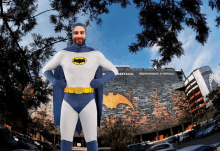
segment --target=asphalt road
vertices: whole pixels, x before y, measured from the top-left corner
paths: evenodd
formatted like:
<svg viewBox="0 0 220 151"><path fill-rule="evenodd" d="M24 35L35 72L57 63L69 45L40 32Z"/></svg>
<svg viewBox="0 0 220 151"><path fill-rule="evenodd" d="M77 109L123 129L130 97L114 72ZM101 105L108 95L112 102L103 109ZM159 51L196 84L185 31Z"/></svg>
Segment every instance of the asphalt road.
<svg viewBox="0 0 220 151"><path fill-rule="evenodd" d="M178 149L188 146L192 145L201 144L209 145L211 144L220 142L220 131L218 131L214 133L209 135L210 136L206 136L196 139L194 139L190 141L185 142L181 142L179 146L178 143L173 144L174 146L174 148Z"/></svg>

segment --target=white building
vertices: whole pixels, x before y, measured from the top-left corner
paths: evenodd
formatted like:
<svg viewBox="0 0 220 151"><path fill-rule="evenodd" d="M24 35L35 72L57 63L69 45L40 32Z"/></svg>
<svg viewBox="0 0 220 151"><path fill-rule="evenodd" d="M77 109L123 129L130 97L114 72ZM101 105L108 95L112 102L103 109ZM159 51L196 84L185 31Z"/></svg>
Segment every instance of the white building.
<svg viewBox="0 0 220 151"><path fill-rule="evenodd" d="M208 100L206 97L206 95L210 93L211 91L216 89L218 85L218 82L215 77L210 67L208 66L203 66L203 67L196 69L186 78L185 83L185 88L186 86L185 93L187 97L188 95L189 100L189 104L192 112L194 116L196 116L202 112L203 112L203 109L208 107L213 104L209 101Z"/></svg>

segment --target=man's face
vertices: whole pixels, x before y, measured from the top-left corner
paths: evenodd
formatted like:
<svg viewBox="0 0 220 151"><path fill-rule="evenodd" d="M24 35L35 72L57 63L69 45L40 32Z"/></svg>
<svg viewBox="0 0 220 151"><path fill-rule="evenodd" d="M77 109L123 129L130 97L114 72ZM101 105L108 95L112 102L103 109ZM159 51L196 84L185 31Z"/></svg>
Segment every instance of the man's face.
<svg viewBox="0 0 220 151"><path fill-rule="evenodd" d="M73 31L73 36L74 42L78 45L82 45L84 43L85 39L85 31L84 27L80 26L76 26Z"/></svg>

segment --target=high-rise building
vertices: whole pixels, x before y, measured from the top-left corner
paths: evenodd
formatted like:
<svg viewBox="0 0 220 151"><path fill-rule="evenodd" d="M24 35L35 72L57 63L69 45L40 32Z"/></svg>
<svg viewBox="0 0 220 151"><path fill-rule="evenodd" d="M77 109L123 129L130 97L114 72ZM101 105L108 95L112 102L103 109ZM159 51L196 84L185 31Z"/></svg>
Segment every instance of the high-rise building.
<svg viewBox="0 0 220 151"><path fill-rule="evenodd" d="M186 86L185 93L187 97L188 95L190 107L192 112L193 116L197 116L203 112L206 110L203 110L213 104L206 98L206 95L210 93L211 91L216 89L218 85L218 82L215 77L210 67L208 66L203 66L203 67L196 69L186 78L185 83L185 88Z"/></svg>

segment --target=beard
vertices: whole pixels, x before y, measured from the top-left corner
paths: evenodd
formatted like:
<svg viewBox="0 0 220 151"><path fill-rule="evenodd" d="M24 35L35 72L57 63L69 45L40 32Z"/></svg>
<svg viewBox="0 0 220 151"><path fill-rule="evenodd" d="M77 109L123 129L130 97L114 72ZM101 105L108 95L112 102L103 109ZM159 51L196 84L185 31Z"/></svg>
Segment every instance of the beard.
<svg viewBox="0 0 220 151"><path fill-rule="evenodd" d="M82 38L78 38L82 40L74 39L74 42L78 45L82 45L85 41L86 40ZM82 43L77 43L77 41L82 41Z"/></svg>

